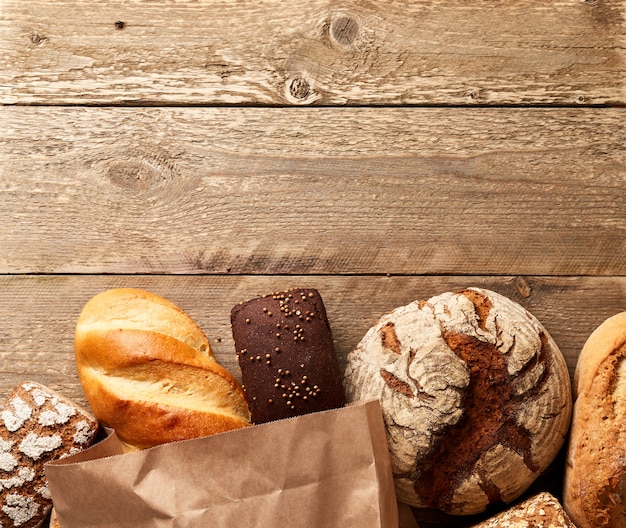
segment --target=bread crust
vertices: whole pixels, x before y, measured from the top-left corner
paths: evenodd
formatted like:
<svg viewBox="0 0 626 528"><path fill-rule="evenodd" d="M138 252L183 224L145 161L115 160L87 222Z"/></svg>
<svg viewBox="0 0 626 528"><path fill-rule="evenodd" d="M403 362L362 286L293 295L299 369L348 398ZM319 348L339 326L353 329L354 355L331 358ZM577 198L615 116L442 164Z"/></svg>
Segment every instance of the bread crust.
<svg viewBox="0 0 626 528"><path fill-rule="evenodd" d="M626 311L610 317L594 330L587 340L578 358L574 380L575 403L565 471L563 497L565 509L579 528L626 528Z"/></svg>
<svg viewBox="0 0 626 528"><path fill-rule="evenodd" d="M114 429L121 440L131 448L140 449L163 443L214 434L250 425L249 412L241 386L234 376L216 362L212 353L208 341L196 323L179 308L159 296L138 289L114 289L99 294L86 304L78 320L74 340L75 357L79 378L90 407L101 423Z"/></svg>
<svg viewBox="0 0 626 528"><path fill-rule="evenodd" d="M530 527L553 528L576 528L569 518L561 505L555 497L547 492L541 492L512 507L506 511L494 516L487 520L472 526L471 528L501 528Z"/></svg>
<svg viewBox="0 0 626 528"><path fill-rule="evenodd" d="M340 367L337 360L330 326L323 301L318 291L312 288L295 288L285 291L275 292L235 305L231 311L232 332L246 395L254 423L261 423L344 406L345 396Z"/></svg>
<svg viewBox="0 0 626 528"><path fill-rule="evenodd" d="M0 527L11 527L33 528L41 526L53 505L48 487L45 470L45 463L86 449L94 442L98 429L98 422L88 411L54 390L35 382L24 382L13 390L0 408Z"/></svg>
<svg viewBox="0 0 626 528"><path fill-rule="evenodd" d="M379 321L348 356L345 377L347 394L350 401L377 397L382 401L398 499L417 508L437 509L454 515L468 515L484 511L490 503L514 501L553 460L564 441L571 414L571 391L567 366L557 346L542 325L520 305L494 292L477 288L470 288L460 292L443 294L398 308Z"/></svg>

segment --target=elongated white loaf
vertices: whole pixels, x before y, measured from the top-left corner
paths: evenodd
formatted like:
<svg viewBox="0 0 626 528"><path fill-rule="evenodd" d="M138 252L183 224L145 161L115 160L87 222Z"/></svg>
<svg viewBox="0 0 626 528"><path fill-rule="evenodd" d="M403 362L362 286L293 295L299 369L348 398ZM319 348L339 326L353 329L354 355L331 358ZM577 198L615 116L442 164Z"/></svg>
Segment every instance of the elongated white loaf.
<svg viewBox="0 0 626 528"><path fill-rule="evenodd" d="M344 379L349 401L379 398L382 404L397 492L399 500L419 508L437 509L452 514L462 515L483 512L489 504L502 501L508 503L517 498L551 462L564 442L571 416L571 396L569 376L565 361L554 341L538 320L518 304L492 291L472 288L456 293L447 293L399 308L381 318L348 356Z"/></svg>
<svg viewBox="0 0 626 528"><path fill-rule="evenodd" d="M25 382L13 390L0 409L0 527L6 528L11 527L31 528L40 526L46 518L52 506L52 501L48 490L44 467L45 463L82 450L93 444L99 426L94 417L84 409L55 391L36 382Z"/></svg>
<svg viewBox="0 0 626 528"><path fill-rule="evenodd" d="M564 507L578 528L626 528L626 311L605 320L588 338L578 358L574 381L575 404L570 436L564 482Z"/></svg>
<svg viewBox="0 0 626 528"><path fill-rule="evenodd" d="M95 296L84 307L78 319L75 334L75 357L79 378L90 406L98 419L105 425L114 429L121 440L131 449L141 449L168 442L214 434L251 425L249 411L241 386L234 376L216 362L207 339L195 322L181 309L164 298L140 289L120 288L106 291Z"/></svg>

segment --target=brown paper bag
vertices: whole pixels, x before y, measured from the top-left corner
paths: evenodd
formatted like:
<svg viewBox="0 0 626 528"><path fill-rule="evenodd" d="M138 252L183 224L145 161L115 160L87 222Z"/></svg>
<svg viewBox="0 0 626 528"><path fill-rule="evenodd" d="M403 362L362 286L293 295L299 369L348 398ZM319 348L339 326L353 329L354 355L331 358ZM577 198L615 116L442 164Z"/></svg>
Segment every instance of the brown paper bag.
<svg viewBox="0 0 626 528"><path fill-rule="evenodd" d="M47 478L55 509L62 528L111 527L125 528L262 527L323 528L327 527L382 528L398 528L398 513L383 420L378 400L353 404L341 409L306 415L203 438L162 445L143 451L123 454L118 438L113 434L101 443L83 453L46 465Z"/></svg>

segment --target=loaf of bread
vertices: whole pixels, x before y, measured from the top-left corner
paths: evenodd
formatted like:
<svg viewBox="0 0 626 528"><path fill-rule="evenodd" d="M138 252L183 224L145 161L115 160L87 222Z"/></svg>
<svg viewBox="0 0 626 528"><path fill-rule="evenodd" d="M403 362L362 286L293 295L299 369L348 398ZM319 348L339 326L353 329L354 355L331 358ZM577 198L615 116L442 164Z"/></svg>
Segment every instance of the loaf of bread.
<svg viewBox="0 0 626 528"><path fill-rule="evenodd" d="M276 292L238 304L231 311L232 332L241 370L244 387L254 424L325 410L342 407L345 403L345 393L325 307L319 292L310 288L299 288L281 292Z"/></svg>
<svg viewBox="0 0 626 528"><path fill-rule="evenodd" d="M205 334L184 311L166 299L146 291L132 288L119 288L100 293L87 302L78 319L75 334L75 357L78 375L88 402L98 420L114 430L129 449L141 449L168 442L209 435L244 427L250 424L249 411L241 386L234 376L216 362Z"/></svg>
<svg viewBox="0 0 626 528"><path fill-rule="evenodd" d="M14 389L0 408L0 526L4 528L14 527L29 528L41 526L51 509L52 503L45 475L44 464L87 448L94 442L99 424L89 412L54 390L34 382L25 382Z"/></svg>
<svg viewBox="0 0 626 528"><path fill-rule="evenodd" d="M517 303L492 291L472 287L457 293L447 293L398 308L379 321L348 356L344 379L349 401L379 398L382 404L398 499L415 507L436 510L455 515L477 514L496 502L509 503L519 497L554 458L562 445L569 426L572 402L567 365L556 344L538 320Z"/></svg>
<svg viewBox="0 0 626 528"><path fill-rule="evenodd" d="M485 521L479 523L472 526L472 528L529 528L533 527L542 528L576 528L557 499L548 492L542 492L499 514Z"/></svg>
<svg viewBox="0 0 626 528"><path fill-rule="evenodd" d="M564 507L578 528L626 528L626 311L610 317L593 331L584 345L577 362L574 379L574 390L575 402L566 464L563 495Z"/></svg>

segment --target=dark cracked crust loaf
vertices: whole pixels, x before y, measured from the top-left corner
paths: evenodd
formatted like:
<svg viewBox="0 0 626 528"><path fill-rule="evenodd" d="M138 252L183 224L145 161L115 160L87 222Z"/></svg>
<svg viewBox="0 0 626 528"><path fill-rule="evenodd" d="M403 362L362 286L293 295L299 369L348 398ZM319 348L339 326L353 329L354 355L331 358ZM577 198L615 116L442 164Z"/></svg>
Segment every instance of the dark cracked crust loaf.
<svg viewBox="0 0 626 528"><path fill-rule="evenodd" d="M85 449L93 443L98 429L98 424L94 417L81 407L54 391L38 383L25 382L13 390L0 409L0 527L10 527L33 528L41 525L50 511L52 503L45 476L44 464L48 462Z"/></svg>
<svg viewBox="0 0 626 528"><path fill-rule="evenodd" d="M414 507L433 509L456 515L481 513L491 504L501 502L509 503L518 497L550 463L559 451L568 428L571 411L571 394L567 366L557 346L540 323L520 305L494 292L475 287L460 292L444 294L399 308L383 317L348 356L345 383L349 401L379 398L382 404L398 498Z"/></svg>
<svg viewBox="0 0 626 528"><path fill-rule="evenodd" d="M342 407L345 403L345 394L330 327L321 295L314 289L300 288L268 294L236 305L231 312L232 331L242 375L243 386L254 424L330 409Z"/></svg>

